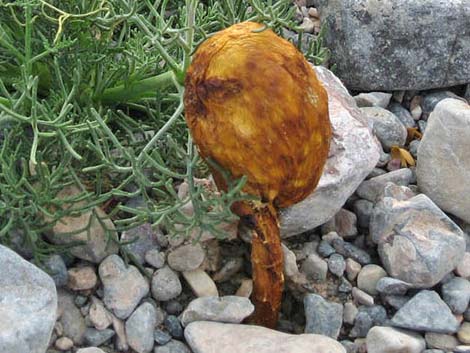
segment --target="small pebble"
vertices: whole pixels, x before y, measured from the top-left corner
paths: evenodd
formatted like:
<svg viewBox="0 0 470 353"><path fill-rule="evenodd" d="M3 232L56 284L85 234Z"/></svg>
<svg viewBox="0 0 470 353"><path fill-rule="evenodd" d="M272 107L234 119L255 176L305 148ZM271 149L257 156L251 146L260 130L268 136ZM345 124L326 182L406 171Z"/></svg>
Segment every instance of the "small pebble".
<svg viewBox="0 0 470 353"><path fill-rule="evenodd" d="M343 256L338 254L333 254L329 257L328 262L328 267L331 273L332 273L338 277L342 277L344 273L346 266L346 264Z"/></svg>
<svg viewBox="0 0 470 353"><path fill-rule="evenodd" d="M352 295L354 299L356 302L367 306L371 306L374 305L374 298L365 292L360 289L356 287L355 286L352 290Z"/></svg>
<svg viewBox="0 0 470 353"><path fill-rule="evenodd" d="M252 279L243 279L235 295L238 296L249 298L251 296L253 289L253 283Z"/></svg>
<svg viewBox="0 0 470 353"><path fill-rule="evenodd" d="M172 315L179 315L184 309L182 305L179 301L175 300L170 300L164 304L165 311L169 314Z"/></svg>
<svg viewBox="0 0 470 353"><path fill-rule="evenodd" d="M358 288L371 295L377 295L378 293L376 287L379 280L387 275L386 271L381 267L375 264L371 264L363 267L358 275L357 280L357 284Z"/></svg>
<svg viewBox="0 0 470 353"><path fill-rule="evenodd" d="M427 332L425 335L425 339L427 344L427 347L437 349L441 349L447 351L453 351L459 343L457 339L453 335L435 333L431 332Z"/></svg>
<svg viewBox="0 0 470 353"><path fill-rule="evenodd" d="M348 242L345 241L341 238L337 238L333 240L332 244L336 251L338 253L342 255L347 258L351 258L363 265L369 264L371 262L371 258L369 254L365 251Z"/></svg>
<svg viewBox="0 0 470 353"><path fill-rule="evenodd" d="M172 338L172 336L166 332L160 329L156 329L154 332L154 338L155 342L159 345L164 345L169 342Z"/></svg>
<svg viewBox="0 0 470 353"><path fill-rule="evenodd" d="M66 337L61 337L55 341L55 347L61 351L66 351L72 348L74 345L73 341L70 338Z"/></svg>
<svg viewBox="0 0 470 353"><path fill-rule="evenodd" d="M220 270L212 277L215 282L222 282L227 281L233 277L236 274L241 271L244 263L243 258L239 257L235 257L237 258L232 258L227 260Z"/></svg>
<svg viewBox="0 0 470 353"><path fill-rule="evenodd" d="M187 346L183 343L179 341L175 340L172 340L166 344L162 346L155 347L154 352L155 353L191 353L191 352Z"/></svg>
<svg viewBox="0 0 470 353"><path fill-rule="evenodd" d="M144 257L146 262L150 265L157 269L158 269L162 268L165 264L166 258L165 253L161 251L156 248L155 248L146 252Z"/></svg>
<svg viewBox="0 0 470 353"><path fill-rule="evenodd" d="M180 295L182 291L182 285L179 278L177 273L168 266L164 266L164 267L156 271L152 279L151 286L151 290L153 298L158 301L166 301L174 298Z"/></svg>
<svg viewBox="0 0 470 353"><path fill-rule="evenodd" d="M470 344L470 322L464 322L461 326L457 334L459 340L464 344Z"/></svg>
<svg viewBox="0 0 470 353"><path fill-rule="evenodd" d="M442 289L442 296L445 303L449 306L453 313L460 314L464 313L468 306L470 301L470 282L464 278L456 277L447 282L443 284Z"/></svg>
<svg viewBox="0 0 470 353"><path fill-rule="evenodd" d="M373 325L373 321L371 317L365 312L359 312L356 316L354 325L350 332L349 336L354 338L359 337L366 337L366 336L370 329Z"/></svg>
<svg viewBox="0 0 470 353"><path fill-rule="evenodd" d="M218 291L216 285L211 277L204 271L200 269L198 269L191 271L186 271L182 273L183 276L191 288L193 292L197 297L214 296L219 296Z"/></svg>
<svg viewBox="0 0 470 353"><path fill-rule="evenodd" d="M350 281L354 281L361 270L362 268L361 264L350 258L346 259L346 267L345 272L346 270L347 277Z"/></svg>
<svg viewBox="0 0 470 353"><path fill-rule="evenodd" d="M397 279L389 277L383 277L379 279L376 285L376 288L379 293L387 295L404 295L412 285Z"/></svg>
<svg viewBox="0 0 470 353"><path fill-rule="evenodd" d="M319 245L317 249L318 254L323 257L325 258L335 253L335 249L330 245L330 243L324 240L322 240Z"/></svg>
<svg viewBox="0 0 470 353"><path fill-rule="evenodd" d="M112 316L110 312L106 309L101 301L95 297L92 297L92 303L89 310L89 317L90 321L94 326L98 330L103 330L109 327L112 323Z"/></svg>
<svg viewBox="0 0 470 353"><path fill-rule="evenodd" d="M93 267L89 266L81 267L70 268L68 271L68 281L67 285L70 289L75 290L86 290L91 289L95 287L97 283L97 276Z"/></svg>
<svg viewBox="0 0 470 353"><path fill-rule="evenodd" d="M416 121L420 119L423 112L422 108L421 107L422 97L420 96L414 96L410 103L410 112L414 120L416 120Z"/></svg>
<svg viewBox="0 0 470 353"><path fill-rule="evenodd" d="M190 244L181 246L176 249L169 254L167 258L168 264L173 270L181 272L185 271L189 271L197 269L202 263L205 257L205 253L201 245L198 243L194 245Z"/></svg>
<svg viewBox="0 0 470 353"><path fill-rule="evenodd" d="M175 338L182 338L183 336L183 329L180 321L177 316L172 315L168 315L164 321L164 324L168 331L171 336Z"/></svg>
<svg viewBox="0 0 470 353"><path fill-rule="evenodd" d="M373 211L374 205L372 202L364 199L360 199L356 201L355 201L353 205L353 209L355 213L357 216L357 223L360 228L363 228L368 229L369 227L370 219Z"/></svg>
<svg viewBox="0 0 470 353"><path fill-rule="evenodd" d="M343 277L340 278L340 283L338 286L338 292L343 293L351 293L353 287L351 283L346 279Z"/></svg>
<svg viewBox="0 0 470 353"><path fill-rule="evenodd" d="M100 346L106 342L110 339L115 335L115 331L111 329L100 330L100 331L93 328L89 328L85 331L84 338L86 343L91 346Z"/></svg>
<svg viewBox="0 0 470 353"><path fill-rule="evenodd" d="M301 272L305 274L309 279L320 282L324 282L327 276L328 266L327 262L315 254L310 254L304 261L301 267Z"/></svg>
<svg viewBox="0 0 470 353"><path fill-rule="evenodd" d="M348 302L344 304L343 321L348 324L351 325L355 324L354 323L354 321L359 311L353 302Z"/></svg>
<svg viewBox="0 0 470 353"><path fill-rule="evenodd" d="M45 272L49 274L52 278L57 287L62 287L66 285L68 280L68 275L66 265L62 257L58 255L49 256L44 262L43 265Z"/></svg>

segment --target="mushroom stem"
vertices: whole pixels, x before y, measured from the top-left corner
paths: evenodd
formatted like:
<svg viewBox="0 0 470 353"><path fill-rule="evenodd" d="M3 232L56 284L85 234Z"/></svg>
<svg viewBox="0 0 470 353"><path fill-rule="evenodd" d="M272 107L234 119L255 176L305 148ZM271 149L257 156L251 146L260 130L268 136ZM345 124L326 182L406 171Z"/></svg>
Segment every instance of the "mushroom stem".
<svg viewBox="0 0 470 353"><path fill-rule="evenodd" d="M278 319L282 296L284 283L283 266L283 255L279 228L278 215L276 210L271 203L260 207L254 208L251 217L253 229L251 260L252 261L253 283L254 285L252 299L256 310L249 320L251 323L275 329Z"/></svg>

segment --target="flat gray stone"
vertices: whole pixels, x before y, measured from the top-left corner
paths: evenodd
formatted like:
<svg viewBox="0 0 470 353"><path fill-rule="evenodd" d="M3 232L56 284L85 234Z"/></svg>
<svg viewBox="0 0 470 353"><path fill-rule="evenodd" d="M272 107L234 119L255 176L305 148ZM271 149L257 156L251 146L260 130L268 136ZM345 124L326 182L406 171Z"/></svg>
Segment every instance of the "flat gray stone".
<svg viewBox="0 0 470 353"><path fill-rule="evenodd" d="M121 238L121 242L131 242L128 244L122 247L129 252L135 261L137 261L140 265L144 264L146 252L152 249L159 250L158 238L161 237L161 232L159 228L153 229L151 223L145 223L143 224L131 229L123 231Z"/></svg>
<svg viewBox="0 0 470 353"><path fill-rule="evenodd" d="M203 297L192 300L180 316L182 325L186 326L190 323L196 321L213 321L229 323L240 323L247 317L252 314L254 310L254 306L248 298L236 296L226 296L222 297Z"/></svg>
<svg viewBox="0 0 470 353"><path fill-rule="evenodd" d="M62 325L63 331L63 335L73 340L76 345L80 345L83 343L83 339L85 332L87 328L84 317L82 315L80 310L74 302L74 296L70 293L64 290L58 290L58 322Z"/></svg>
<svg viewBox="0 0 470 353"><path fill-rule="evenodd" d="M57 303L57 295L54 281L44 272L22 258L10 249L0 245L0 353L44 353L48 345L56 319Z"/></svg>
<svg viewBox="0 0 470 353"><path fill-rule="evenodd" d="M442 300L435 291L422 290L406 303L392 318L391 323L394 326L408 329L416 331L422 331L440 333L457 333L459 326L458 320L452 314L448 306Z"/></svg>
<svg viewBox="0 0 470 353"><path fill-rule="evenodd" d="M350 89L373 91L378 90L420 90L464 84L470 82L470 32L461 29L468 28L470 13L470 3L464 0L430 0L426 1L388 0L377 1L361 0L342 1L338 0L318 0L317 5L322 23L326 28L326 43L332 52L332 63L336 64L336 72ZM436 32L436 24L440 26Z"/></svg>
<svg viewBox="0 0 470 353"><path fill-rule="evenodd" d="M191 353L191 352L187 346L182 342L177 340L171 340L166 344L162 346L158 346L154 348L154 353Z"/></svg>
<svg viewBox="0 0 470 353"><path fill-rule="evenodd" d="M470 194L470 159L467 154L470 149L470 106L462 101L454 99L443 99L436 107L429 118L426 130L418 149L417 177L420 190L427 195L442 209L470 223L470 198L461 196Z"/></svg>
<svg viewBox="0 0 470 353"><path fill-rule="evenodd" d="M329 302L319 295L315 294L309 294L304 297L304 305L306 320L305 333L312 333L324 335L336 339L338 336L342 325L343 317L343 306L337 303Z"/></svg>
<svg viewBox="0 0 470 353"><path fill-rule="evenodd" d="M127 320L125 326L127 337L127 341L130 347L138 353L148 353L153 349L154 343L154 332L157 321L157 312L154 306L147 302L138 307Z"/></svg>
<svg viewBox="0 0 470 353"><path fill-rule="evenodd" d="M386 108L389 104L390 100L392 97L392 93L376 92L372 92L368 93L362 93L353 97L359 107L377 107Z"/></svg>
<svg viewBox="0 0 470 353"><path fill-rule="evenodd" d="M440 281L458 265L464 256L465 248L465 239L462 230L425 195L421 194L406 200L402 201L389 197L385 197L376 205L370 224L370 231L373 241L377 243L380 257L383 265L390 276L409 283L413 286L419 288L430 288Z"/></svg>
<svg viewBox="0 0 470 353"><path fill-rule="evenodd" d="M325 68L321 67L315 67L316 74L328 93L330 118L333 130L333 136L330 146L330 153L321 178L317 187L311 195L301 202L286 209L280 210L281 228L281 233L283 237L293 236L315 228L332 218L342 207L348 199L376 165L380 155L380 146L362 113L357 107L355 102L341 82L337 77Z"/></svg>
<svg viewBox="0 0 470 353"><path fill-rule="evenodd" d="M470 282L467 280L462 278L456 277L447 282L443 284L442 289L442 293L443 299L453 312L457 314L463 314L468 307L470 300Z"/></svg>
<svg viewBox="0 0 470 353"><path fill-rule="evenodd" d="M273 353L346 353L346 351L340 343L328 337L314 334L308 334L294 335L288 334L258 326L227 324L201 321L189 324L185 331L185 338L194 353L213 353L217 352L230 353Z"/></svg>
<svg viewBox="0 0 470 353"><path fill-rule="evenodd" d="M407 168L404 168L374 177L363 182L358 188L356 192L362 198L372 202L376 202L378 197L380 196L384 189L387 183L393 183L397 185L405 186L409 185L412 179L413 175L411 170Z"/></svg>

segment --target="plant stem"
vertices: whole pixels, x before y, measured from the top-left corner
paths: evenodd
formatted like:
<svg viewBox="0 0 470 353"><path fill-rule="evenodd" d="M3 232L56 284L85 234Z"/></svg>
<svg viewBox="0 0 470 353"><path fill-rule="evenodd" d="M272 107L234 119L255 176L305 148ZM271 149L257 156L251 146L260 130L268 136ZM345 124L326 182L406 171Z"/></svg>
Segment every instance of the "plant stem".
<svg viewBox="0 0 470 353"><path fill-rule="evenodd" d="M169 71L162 74L128 84L129 85L123 84L107 89L99 96L94 99L106 104L112 104L136 101L143 98L155 97L156 92L167 87L173 83L173 71Z"/></svg>
<svg viewBox="0 0 470 353"><path fill-rule="evenodd" d="M10 108L11 107L10 102L7 98L1 97L0 98L0 104L1 104L7 107L8 108Z"/></svg>

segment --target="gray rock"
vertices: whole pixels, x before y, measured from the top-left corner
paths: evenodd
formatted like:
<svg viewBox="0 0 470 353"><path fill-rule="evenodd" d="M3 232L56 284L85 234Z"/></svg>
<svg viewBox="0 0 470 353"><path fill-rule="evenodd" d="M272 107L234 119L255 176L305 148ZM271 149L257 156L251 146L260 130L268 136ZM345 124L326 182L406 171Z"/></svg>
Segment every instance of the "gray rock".
<svg viewBox="0 0 470 353"><path fill-rule="evenodd" d="M400 120L391 112L383 108L377 107L368 107L360 109L373 127L373 131L381 143L384 151L389 152L392 146L398 146L403 147L406 141L407 133L406 128Z"/></svg>
<svg viewBox="0 0 470 353"><path fill-rule="evenodd" d="M101 330L97 330L93 328L88 328L85 332L84 337L85 343L91 346L99 346L105 343L112 338L115 334L114 330L110 329Z"/></svg>
<svg viewBox="0 0 470 353"><path fill-rule="evenodd" d="M354 245L341 239L342 238L338 238L333 240L333 245L337 253L342 255L347 258L351 258L356 261L362 265L368 265L371 261L370 255L368 253Z"/></svg>
<svg viewBox="0 0 470 353"><path fill-rule="evenodd" d="M409 151L412 156L416 159L418 155L418 151L419 147L421 141L419 140L414 140L410 142L409 147Z"/></svg>
<svg viewBox="0 0 470 353"><path fill-rule="evenodd" d="M67 284L68 276L67 269L64 261L61 256L57 255L52 255L47 258L44 262L43 266L44 271L51 276L54 281L57 287L62 287Z"/></svg>
<svg viewBox="0 0 470 353"><path fill-rule="evenodd" d="M410 299L408 296L396 295L387 295L383 297L384 302L390 306L398 310L404 306Z"/></svg>
<svg viewBox="0 0 470 353"><path fill-rule="evenodd" d="M421 352L424 353L447 353L443 351L438 349L427 349Z"/></svg>
<svg viewBox="0 0 470 353"><path fill-rule="evenodd" d="M470 344L470 322L463 322L463 323L459 329L457 336L460 342L461 342L464 344Z"/></svg>
<svg viewBox="0 0 470 353"><path fill-rule="evenodd" d="M190 244L184 245L179 247L173 251L168 255L167 260L169 265L173 270L181 272L185 271L189 271L197 269L202 263L205 257L205 253L200 244L196 243L197 244Z"/></svg>
<svg viewBox="0 0 470 353"><path fill-rule="evenodd" d="M342 208L335 216L323 225L321 229L323 234L327 234L331 232L336 232L340 236L345 238L357 236L357 226L356 228L357 219L356 215L352 212Z"/></svg>
<svg viewBox="0 0 470 353"><path fill-rule="evenodd" d="M393 328L376 326L369 331L366 337L368 353L420 353L425 349L426 345L422 336L412 332Z"/></svg>
<svg viewBox="0 0 470 353"><path fill-rule="evenodd" d="M313 193L303 201L280 212L281 224L281 233L285 237L302 233L323 224L334 216L343 206L348 199L375 166L379 158L380 147L367 124L361 112L354 101L340 81L329 71L321 66L315 68L318 77L328 92L330 117L333 129L333 138L330 145L330 154L323 173L318 185Z"/></svg>
<svg viewBox="0 0 470 353"><path fill-rule="evenodd" d="M158 301L167 301L176 297L181 294L182 290L182 285L176 272L174 272L169 266L164 266L164 267L156 271L152 279L151 286L151 290L153 298Z"/></svg>
<svg viewBox="0 0 470 353"><path fill-rule="evenodd" d="M379 255L386 270L393 277L409 283L418 288L430 288L440 281L460 263L465 251L465 241L462 230L451 220L423 193L408 200L400 201L387 196L376 205L370 225L370 233L374 242L378 244Z"/></svg>
<svg viewBox="0 0 470 353"><path fill-rule="evenodd" d="M317 249L318 254L323 257L328 257L333 254L335 253L335 249L330 245L330 243L324 240L322 240L319 245Z"/></svg>
<svg viewBox="0 0 470 353"><path fill-rule="evenodd" d="M177 338L179 339L183 337L183 329L181 321L176 316L172 315L168 315L164 320L164 324L166 328L172 337Z"/></svg>
<svg viewBox="0 0 470 353"><path fill-rule="evenodd" d="M123 247L133 258L136 261L140 264L144 264L145 256L146 252L152 249L159 249L158 238L159 237L158 233L162 233L159 228L153 229L151 223L145 223L134 228L124 231L121 236L121 242L129 242L131 243L123 246Z"/></svg>
<svg viewBox="0 0 470 353"><path fill-rule="evenodd" d="M466 89L464 94L464 98L466 99L469 104L470 104L470 84L467 84Z"/></svg>
<svg viewBox="0 0 470 353"><path fill-rule="evenodd" d="M368 228L369 226L370 218L372 214L374 205L373 203L367 200L363 199L358 199L360 200L355 201L353 205L353 208L355 213L357 217L357 223L359 227L364 228Z"/></svg>
<svg viewBox="0 0 470 353"><path fill-rule="evenodd" d="M376 92L372 92L368 93L362 93L354 97L354 101L355 100L358 107L377 107L386 108L388 105L392 96L392 93Z"/></svg>
<svg viewBox="0 0 470 353"><path fill-rule="evenodd" d="M459 323L452 314L448 306L444 303L435 291L422 290L404 305L392 318L391 323L394 326L419 331L423 331L439 333L456 333L459 327Z"/></svg>
<svg viewBox="0 0 470 353"><path fill-rule="evenodd" d="M453 313L458 314L464 313L467 308L469 304L470 298L470 282L467 280L462 278L456 277L445 283L442 287L442 294L444 302L449 306Z"/></svg>
<svg viewBox="0 0 470 353"><path fill-rule="evenodd" d="M359 263L354 260L350 258L346 259L346 270L347 278L351 281L355 280L362 267Z"/></svg>
<svg viewBox="0 0 470 353"><path fill-rule="evenodd" d="M54 281L44 272L18 255L10 249L0 245L0 353L43 353L47 349L56 318L57 304L57 295Z"/></svg>
<svg viewBox="0 0 470 353"><path fill-rule="evenodd" d="M187 346L182 342L175 340L171 340L166 344L162 346L157 347L154 349L154 353L191 353L191 352Z"/></svg>
<svg viewBox="0 0 470 353"><path fill-rule="evenodd" d="M190 323L196 321L214 321L230 323L239 323L254 312L254 307L250 300L247 298L235 296L227 296L223 297L207 297L199 298L192 300L181 315L181 321L183 326L186 326Z"/></svg>
<svg viewBox="0 0 470 353"><path fill-rule="evenodd" d="M427 347L437 349L441 349L447 351L453 351L459 344L459 342L455 336L451 335L436 333L430 332L426 332L425 337Z"/></svg>
<svg viewBox="0 0 470 353"><path fill-rule="evenodd" d="M75 306L73 295L63 290L58 290L58 322L62 325L63 329L63 334L68 337L72 339L75 344L79 345L83 343L83 339L86 329L85 319L82 315L80 310Z"/></svg>
<svg viewBox="0 0 470 353"><path fill-rule="evenodd" d="M342 277L344 273L346 266L346 264L343 256L338 254L333 254L329 257L328 262L328 267L331 273L332 273L338 277Z"/></svg>
<svg viewBox="0 0 470 353"><path fill-rule="evenodd" d="M370 264L363 267L358 276L357 280L357 284L358 288L362 290L371 295L377 295L378 293L376 287L379 280L387 275L386 271L381 267L374 264Z"/></svg>
<svg viewBox="0 0 470 353"><path fill-rule="evenodd" d="M470 346L466 346L460 345L456 347L453 353L470 353Z"/></svg>
<svg viewBox="0 0 470 353"><path fill-rule="evenodd" d="M75 246L70 249L70 253L75 257L95 263L100 263L106 256L118 253L118 245L113 241L108 241L111 236L116 238L115 226L106 213L100 207L96 207L92 210L88 210L77 216L65 216L55 223L54 227L47 234L48 239L55 244L61 244L65 245L76 242L84 242L85 245ZM62 200L75 198L81 194L80 190L76 186L71 186L63 189L57 194L56 198ZM73 204L73 206L65 202L62 207L71 207L78 209L86 204L85 200Z"/></svg>
<svg viewBox="0 0 470 353"><path fill-rule="evenodd" d="M340 304L327 301L317 294L309 294L304 297L304 305L306 320L305 333L313 333L328 336L335 339L338 337L342 325L343 317L343 306Z"/></svg>
<svg viewBox="0 0 470 353"><path fill-rule="evenodd" d="M470 177L470 160L467 155L470 148L470 106L462 101L453 99L445 99L438 104L429 118L426 130L418 150L418 163L417 167L418 187L427 195L442 209L470 223L470 199L462 196L470 193L470 185L468 181Z"/></svg>
<svg viewBox="0 0 470 353"><path fill-rule="evenodd" d="M301 272L306 275L308 279L312 279L312 280L320 282L324 282L327 276L328 266L327 262L319 257L318 255L314 254L310 254L304 261L301 267Z"/></svg>
<svg viewBox="0 0 470 353"><path fill-rule="evenodd" d="M363 304L363 305L370 306L374 305L374 298L365 292L356 287L355 286L352 290L352 295L356 303Z"/></svg>
<svg viewBox="0 0 470 353"><path fill-rule="evenodd" d="M412 179L413 175L411 170L407 168L397 170L372 178L365 181L360 185L356 192L360 197L375 203L377 199L383 191L384 188L387 183L391 182L397 185L405 186L409 185Z"/></svg>
<svg viewBox="0 0 470 353"><path fill-rule="evenodd" d="M358 346L353 342L345 340L340 341L340 342L346 350L347 353L357 353L358 351Z"/></svg>
<svg viewBox="0 0 470 353"><path fill-rule="evenodd" d="M340 343L328 337L312 334L292 335L258 326L227 324L211 322L193 322L185 329L185 337L187 342L195 353L221 352L226 353L270 353L274 352L283 353L347 353Z"/></svg>
<svg viewBox="0 0 470 353"><path fill-rule="evenodd" d="M418 124L419 131L423 134L425 133L427 125L427 121L421 120L419 120L417 124Z"/></svg>
<svg viewBox="0 0 470 353"><path fill-rule="evenodd" d="M186 271L182 273L183 277L191 288L193 292L197 297L212 296L219 296L218 291L213 279L204 271L201 269L197 269L192 271Z"/></svg>
<svg viewBox="0 0 470 353"><path fill-rule="evenodd" d="M462 260L457 267L456 266L455 273L459 276L465 278L470 278L470 252L465 252L464 256Z"/></svg>
<svg viewBox="0 0 470 353"><path fill-rule="evenodd" d="M387 313L384 307L380 305L375 305L371 306L360 306L359 308L359 312L363 312L367 313L372 320L374 326L379 326L384 324L387 320Z"/></svg>
<svg viewBox="0 0 470 353"><path fill-rule="evenodd" d="M468 19L470 15L470 5L466 2L433 0L425 1L391 0L376 2L362 0L344 1L328 1L320 0L317 5L323 23L326 27L326 43L332 52L332 63L336 64L336 72L349 88L368 91L379 90L387 91L396 90L421 90L439 87L447 87L470 82L470 66L467 61L470 56L470 32L462 32L462 28L468 28ZM436 37L435 23L440 24L440 33Z"/></svg>
<svg viewBox="0 0 470 353"><path fill-rule="evenodd" d="M343 317L343 321L349 325L353 325L356 317L359 311L353 302L348 302L344 304Z"/></svg>
<svg viewBox="0 0 470 353"><path fill-rule="evenodd" d="M449 91L444 91L440 90L438 91L432 91L424 95L421 106L423 110L423 114L422 119L427 121L429 117L434 110L438 103L448 98L460 100L464 102L466 100Z"/></svg>
<svg viewBox="0 0 470 353"><path fill-rule="evenodd" d="M416 126L416 123L410 112L400 104L396 102L393 102L386 108L395 115L402 123L406 128L411 128Z"/></svg>
<svg viewBox="0 0 470 353"><path fill-rule="evenodd" d="M354 325L350 332L350 337L356 338L357 337L366 337L366 336L370 329L373 325L373 321L371 317L365 312L359 312L356 316Z"/></svg>
<svg viewBox="0 0 470 353"><path fill-rule="evenodd" d="M338 286L338 292L343 293L351 293L351 292L353 288L352 284L346 279L343 277L340 278L340 283Z"/></svg>
<svg viewBox="0 0 470 353"><path fill-rule="evenodd" d="M157 269L162 268L165 264L166 258L165 253L160 251L157 249L151 249L146 252L144 256L146 262L152 266Z"/></svg>
<svg viewBox="0 0 470 353"><path fill-rule="evenodd" d="M405 295L409 288L411 288L410 284L400 280L394 278L388 277L383 277L379 279L376 285L376 289L379 293L387 295Z"/></svg>
<svg viewBox="0 0 470 353"><path fill-rule="evenodd" d="M133 311L137 306L141 299L149 293L149 284L136 267L132 266L127 267L121 258L116 255L111 255L102 262L99 267L99 274L104 287L104 296L103 301L107 308L113 311L116 316L121 319L126 319Z"/></svg>
<svg viewBox="0 0 470 353"><path fill-rule="evenodd" d="M169 342L172 338L172 336L166 332L160 329L156 329L154 332L154 338L155 342L159 345L164 345Z"/></svg>
<svg viewBox="0 0 470 353"><path fill-rule="evenodd" d="M127 337L127 341L130 347L139 353L148 353L153 349L154 343L154 331L157 321L156 317L157 315L155 307L147 301L138 307L127 320L125 326Z"/></svg>

